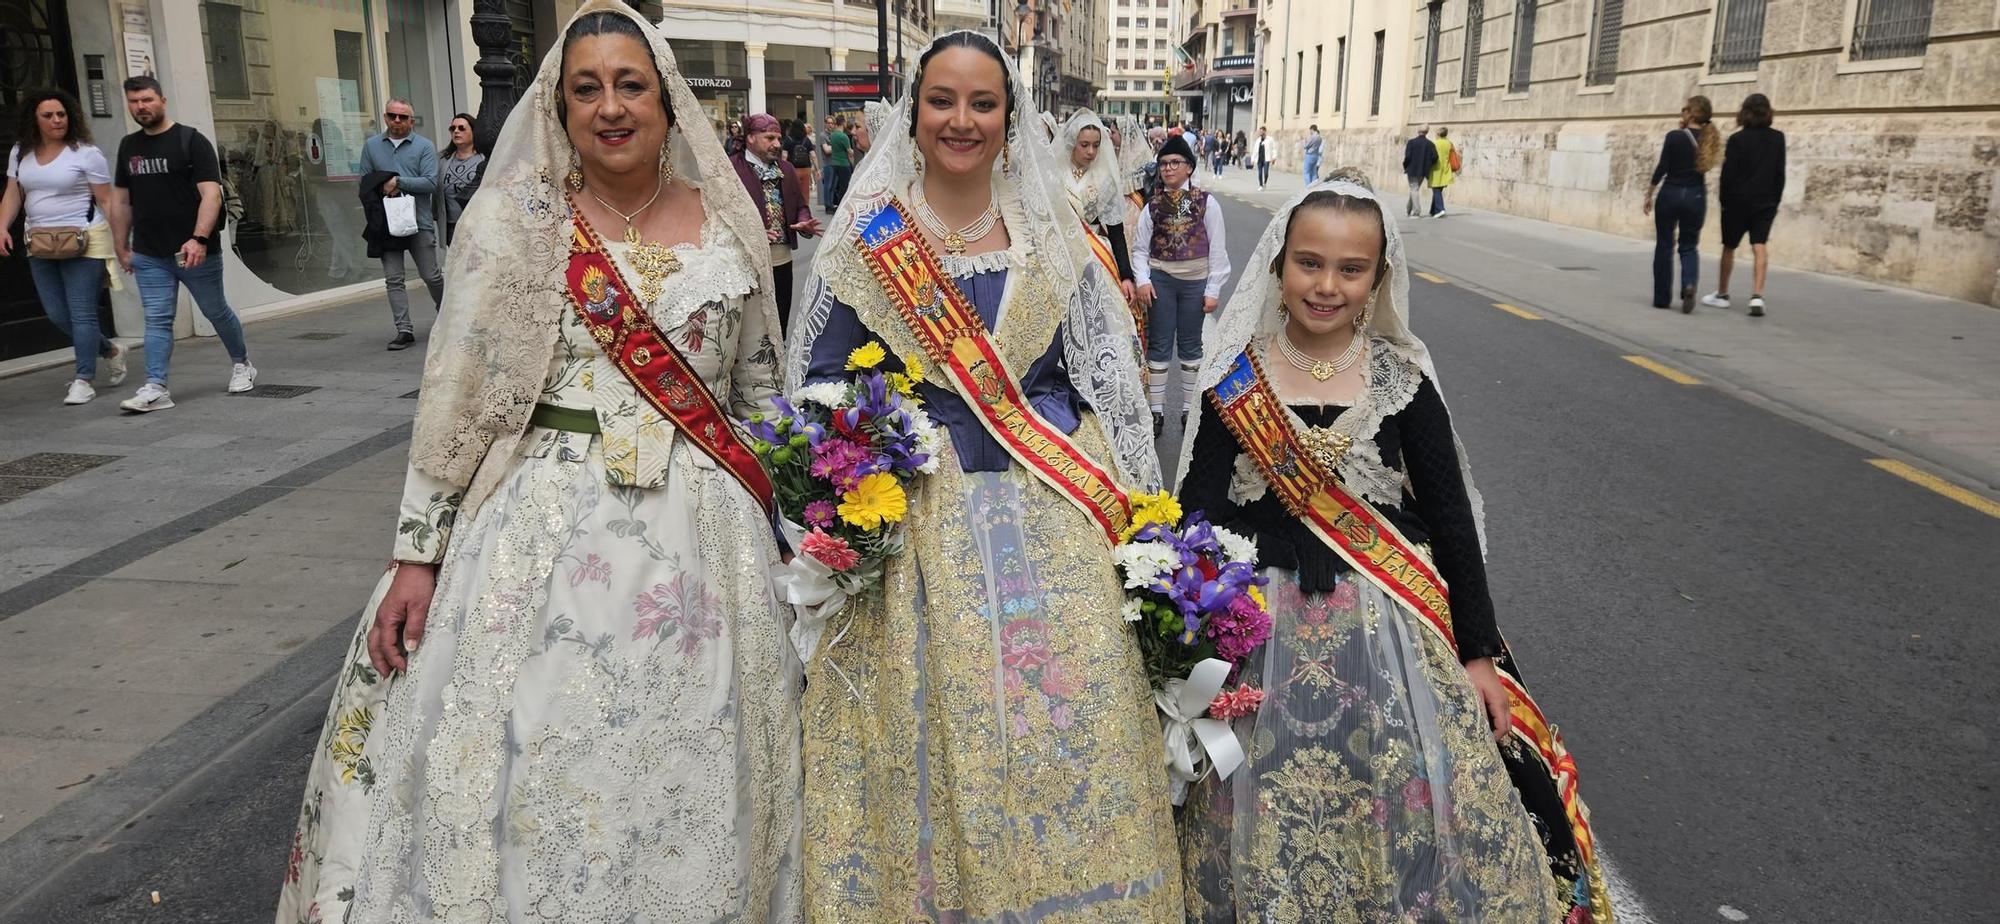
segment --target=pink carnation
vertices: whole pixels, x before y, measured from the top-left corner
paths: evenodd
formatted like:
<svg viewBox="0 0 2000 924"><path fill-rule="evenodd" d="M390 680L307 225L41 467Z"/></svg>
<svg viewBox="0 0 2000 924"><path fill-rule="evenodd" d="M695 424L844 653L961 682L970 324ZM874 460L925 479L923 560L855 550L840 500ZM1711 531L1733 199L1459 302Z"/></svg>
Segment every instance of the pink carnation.
<svg viewBox="0 0 2000 924"><path fill-rule="evenodd" d="M822 499L810 502L805 507L803 512L807 525L817 528L824 528L832 525L837 511L836 505L831 501Z"/></svg>
<svg viewBox="0 0 2000 924"><path fill-rule="evenodd" d="M1202 632L1215 644L1218 656L1232 663L1240 662L1271 636L1272 622L1268 613L1246 594L1237 597L1225 610L1210 614L1202 624Z"/></svg>
<svg viewBox="0 0 2000 924"><path fill-rule="evenodd" d="M1239 685L1236 689L1219 693L1208 706L1208 716L1226 721L1250 715L1256 712L1265 699L1265 692L1247 685Z"/></svg>
<svg viewBox="0 0 2000 924"><path fill-rule="evenodd" d="M802 538L801 551L838 572L845 572L855 567L860 561L861 556L842 538L830 535L817 528Z"/></svg>

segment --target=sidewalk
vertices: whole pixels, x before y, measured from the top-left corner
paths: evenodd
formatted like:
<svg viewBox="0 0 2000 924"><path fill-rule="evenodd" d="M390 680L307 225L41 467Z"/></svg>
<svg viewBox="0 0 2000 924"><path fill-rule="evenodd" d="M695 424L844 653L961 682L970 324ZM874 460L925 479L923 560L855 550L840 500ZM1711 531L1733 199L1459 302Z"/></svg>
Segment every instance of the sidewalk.
<svg viewBox="0 0 2000 924"><path fill-rule="evenodd" d="M1768 317L1752 320L1745 314L1751 270L1748 246L1739 249L1730 311L1697 306L1692 315L1650 308L1651 242L1497 213L1453 208L1443 219L1399 219L1412 266L1522 309L1591 333L1621 348L1647 354L1853 443L1897 450L1988 494L2000 489L2000 309L1845 278L1773 267L1767 283ZM1232 169L1220 179L1204 174L1196 181L1220 194L1274 211L1302 189L1301 176L1273 173L1267 190L1256 190L1253 170ZM1714 289L1718 253L1703 253L1701 295ZM1384 190L1394 215L1400 216L1406 189ZM1421 335L1425 321L1419 283L1415 325ZM1773 236L1781 251L1785 217L1782 213Z"/></svg>
<svg viewBox="0 0 2000 924"><path fill-rule="evenodd" d="M224 395L228 358L214 339L182 340L174 350L174 408L145 415L122 415L117 405L144 378L134 355L134 377L84 406L60 405L67 367L0 379L0 515L7 523L0 550L0 866L20 873L76 838L95 838L91 824L121 822L263 719L326 681L388 556L425 342L403 353L383 349L393 331L380 298L247 325L246 334L260 384L252 396ZM169 737L192 741L178 764L146 749ZM61 805L63 830L22 831ZM414 295L420 337L432 316L427 297Z"/></svg>

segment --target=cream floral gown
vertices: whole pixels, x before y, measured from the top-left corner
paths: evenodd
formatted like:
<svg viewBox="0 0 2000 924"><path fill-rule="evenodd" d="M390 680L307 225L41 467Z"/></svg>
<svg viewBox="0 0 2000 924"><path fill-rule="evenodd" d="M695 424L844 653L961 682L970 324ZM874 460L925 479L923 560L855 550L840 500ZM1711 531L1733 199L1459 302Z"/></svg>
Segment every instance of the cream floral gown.
<svg viewBox="0 0 2000 924"><path fill-rule="evenodd" d="M456 522L459 497L447 484L410 470L397 530L395 558L443 563L426 633L406 675L382 684L365 656L365 631L388 581L365 611L316 751L278 916L280 924L326 921L762 922L797 919L800 784L796 667L766 575L776 553L769 524L751 495L647 405L566 307L540 402L594 412L600 435L530 427L503 485L468 522ZM743 298L755 286L755 270L712 219L699 246L676 247L683 266L651 307L655 320L731 413L744 414L776 392L777 358L772 334ZM620 243L607 245L629 283L638 284Z"/></svg>

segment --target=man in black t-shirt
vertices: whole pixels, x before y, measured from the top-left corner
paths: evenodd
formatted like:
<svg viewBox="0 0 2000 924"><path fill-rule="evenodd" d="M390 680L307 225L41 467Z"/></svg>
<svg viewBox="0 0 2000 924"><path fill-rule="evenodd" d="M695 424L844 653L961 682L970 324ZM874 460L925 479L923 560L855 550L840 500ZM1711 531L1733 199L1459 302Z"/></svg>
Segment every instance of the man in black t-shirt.
<svg viewBox="0 0 2000 924"><path fill-rule="evenodd" d="M119 406L137 414L175 406L167 387L179 286L185 285L233 359L227 392L240 393L253 389L257 370L249 363L240 320L227 303L223 288L223 253L219 245L222 220L221 168L214 146L194 128L174 123L166 114L166 101L156 78L140 75L123 83L129 112L142 129L122 138L114 164L114 188L109 216L119 264L136 277L146 317L145 348L147 382Z"/></svg>

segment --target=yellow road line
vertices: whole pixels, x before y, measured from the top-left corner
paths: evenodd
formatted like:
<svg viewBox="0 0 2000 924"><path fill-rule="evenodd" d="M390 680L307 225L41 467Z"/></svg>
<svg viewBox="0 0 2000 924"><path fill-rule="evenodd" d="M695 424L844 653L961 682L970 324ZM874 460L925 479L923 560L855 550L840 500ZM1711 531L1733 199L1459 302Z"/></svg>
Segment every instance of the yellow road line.
<svg viewBox="0 0 2000 924"><path fill-rule="evenodd" d="M2000 518L2000 504L1958 485L1899 461L1879 458L1866 460L1873 466L1993 517Z"/></svg>
<svg viewBox="0 0 2000 924"><path fill-rule="evenodd" d="M1419 271L1413 274L1417 277L1436 284L1447 284L1449 280L1431 273Z"/></svg>
<svg viewBox="0 0 2000 924"><path fill-rule="evenodd" d="M1493 306L1498 309L1526 320L1542 320L1541 316L1535 313L1510 304L1496 302Z"/></svg>
<svg viewBox="0 0 2000 924"><path fill-rule="evenodd" d="M1640 367L1648 370L1676 383L1684 385L1701 385L1701 380L1674 368L1642 356L1634 355L1625 355L1624 359Z"/></svg>

